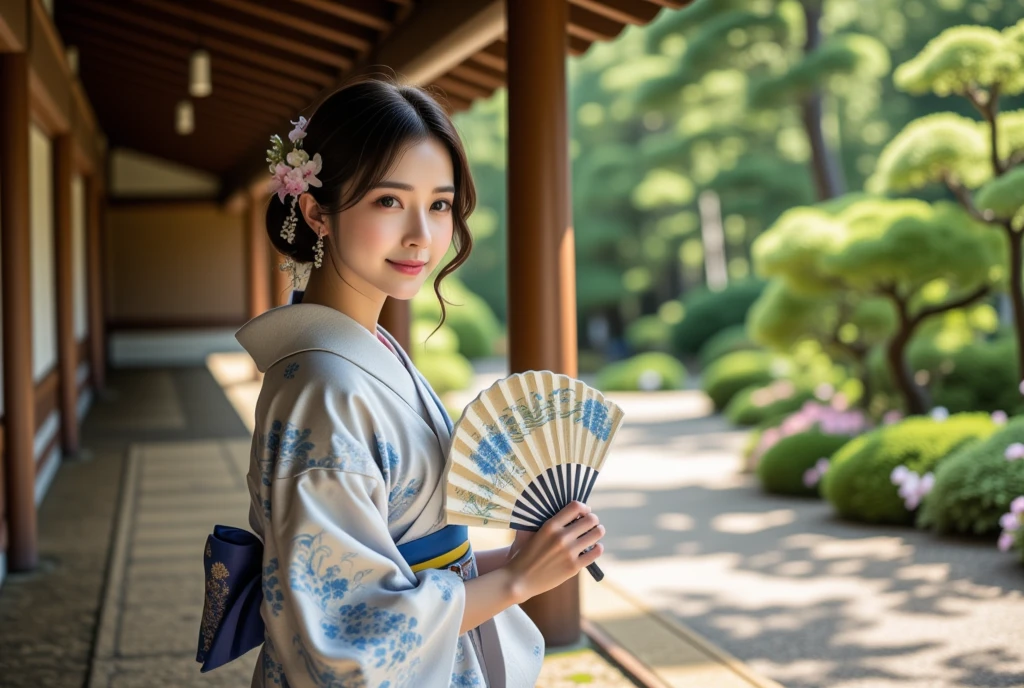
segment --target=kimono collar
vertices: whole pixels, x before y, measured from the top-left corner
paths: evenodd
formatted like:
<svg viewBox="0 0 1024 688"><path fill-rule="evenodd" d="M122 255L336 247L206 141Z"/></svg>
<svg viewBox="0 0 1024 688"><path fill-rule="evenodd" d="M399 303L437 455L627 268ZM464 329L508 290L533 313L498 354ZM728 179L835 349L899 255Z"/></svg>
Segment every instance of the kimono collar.
<svg viewBox="0 0 1024 688"><path fill-rule="evenodd" d="M355 363L409 401L417 398L417 390L409 371L403 366L404 356L401 361L379 341L376 336L349 316L335 309L317 304L298 303L271 309L251 320L235 333L235 337L253 359L259 371L264 373L277 362L296 353L319 350L333 353ZM401 348L379 323L376 330L393 344L397 352Z"/></svg>
<svg viewBox="0 0 1024 688"><path fill-rule="evenodd" d="M253 359L259 371L264 373L277 362L289 356L306 351L327 351L347 359L393 390L431 427L446 451L445 443L450 441L450 421L430 389L415 371L412 361L394 337L378 324L377 332L390 342L398 356L388 350L376 336L349 316L335 309L317 304L296 303L271 309L251 320L235 333L235 337Z"/></svg>

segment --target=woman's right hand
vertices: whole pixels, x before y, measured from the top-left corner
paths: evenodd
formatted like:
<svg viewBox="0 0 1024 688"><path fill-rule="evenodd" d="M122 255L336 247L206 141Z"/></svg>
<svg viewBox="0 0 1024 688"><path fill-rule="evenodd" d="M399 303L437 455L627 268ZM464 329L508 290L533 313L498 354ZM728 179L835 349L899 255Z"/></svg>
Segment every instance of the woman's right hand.
<svg viewBox="0 0 1024 688"><path fill-rule="evenodd" d="M576 574L583 568L597 560L603 552L603 545L598 542L605 533L605 528L599 524L599 519L587 505L574 500L545 523L512 557L506 566L510 574L514 599L519 603L556 587ZM583 553L590 546L592 550Z"/></svg>

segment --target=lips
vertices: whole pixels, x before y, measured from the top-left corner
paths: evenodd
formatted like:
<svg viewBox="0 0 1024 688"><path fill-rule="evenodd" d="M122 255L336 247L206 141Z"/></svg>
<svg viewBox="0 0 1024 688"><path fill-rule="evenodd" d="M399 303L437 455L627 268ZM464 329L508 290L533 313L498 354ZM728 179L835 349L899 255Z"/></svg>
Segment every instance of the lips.
<svg viewBox="0 0 1024 688"><path fill-rule="evenodd" d="M410 267L414 268L423 266L426 262L418 261L397 261L387 260L396 265L400 265L406 267Z"/></svg>

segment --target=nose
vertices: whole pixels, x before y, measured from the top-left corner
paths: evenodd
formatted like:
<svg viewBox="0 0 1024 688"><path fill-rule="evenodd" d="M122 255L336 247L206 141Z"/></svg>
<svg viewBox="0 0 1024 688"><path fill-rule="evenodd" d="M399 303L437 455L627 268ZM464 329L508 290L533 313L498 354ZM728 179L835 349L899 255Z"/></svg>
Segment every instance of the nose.
<svg viewBox="0 0 1024 688"><path fill-rule="evenodd" d="M430 246L431 242L431 234L430 217L426 211L408 214L410 218L409 224L406 230L403 243L405 246L426 248Z"/></svg>

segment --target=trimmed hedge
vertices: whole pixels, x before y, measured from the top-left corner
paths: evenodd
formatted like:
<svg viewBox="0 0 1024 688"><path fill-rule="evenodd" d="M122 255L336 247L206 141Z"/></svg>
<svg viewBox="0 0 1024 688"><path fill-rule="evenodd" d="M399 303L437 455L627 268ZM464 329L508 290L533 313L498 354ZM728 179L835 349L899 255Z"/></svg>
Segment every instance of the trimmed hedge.
<svg viewBox="0 0 1024 688"><path fill-rule="evenodd" d="M451 328L458 337L460 355L469 358L487 357L494 355L496 341L501 337L502 327L491 309L483 299L469 290L453 276L447 276L443 282L442 291L448 301L457 305L447 305L445 325ZM441 307L433 290L433 283L429 282L412 300L412 313L414 320L422 320L432 323L431 330L441 321Z"/></svg>
<svg viewBox="0 0 1024 688"><path fill-rule="evenodd" d="M419 357L415 364L439 397L449 391L459 391L467 389L473 380L474 371L469 361L459 353L427 353Z"/></svg>
<svg viewBox="0 0 1024 688"><path fill-rule="evenodd" d="M815 398L813 390L798 387L790 381L778 380L766 386L747 387L735 395L724 409L724 414L732 423L743 426L757 425L767 420L785 416L800 409L805 402Z"/></svg>
<svg viewBox="0 0 1024 688"><path fill-rule="evenodd" d="M670 348L671 326L657 315L645 315L630 323L625 332L625 338L631 350L638 353L649 352L667 352Z"/></svg>
<svg viewBox="0 0 1024 688"><path fill-rule="evenodd" d="M736 394L748 387L765 385L775 380L776 376L773 370L777 357L771 353L760 351L738 351L726 355L716 361L705 370L702 379L703 389L712 400L717 410L724 409Z"/></svg>
<svg viewBox="0 0 1024 688"><path fill-rule="evenodd" d="M669 354L654 352L648 352L606 366L599 372L594 385L602 391L620 390L625 391L641 391L641 382L656 383L656 390L672 390L682 388L687 376L687 372L683 364Z"/></svg>
<svg viewBox="0 0 1024 688"><path fill-rule="evenodd" d="M988 413L965 413L951 416L941 421L926 417L913 417L899 423L879 428L858 437L836 452L821 483L821 493L842 517L864 522L898 524L913 524L915 514L907 511L889 475L900 464L921 475L936 468L940 461L964 445L990 436L996 427Z"/></svg>
<svg viewBox="0 0 1024 688"><path fill-rule="evenodd" d="M685 310L685 315L682 321L674 326L672 334L673 345L679 354L696 354L712 336L729 327L745 323L748 310L759 297L766 283L758 278L731 282L725 289L716 292L703 288L695 289L686 293L682 300Z"/></svg>
<svg viewBox="0 0 1024 688"><path fill-rule="evenodd" d="M810 431L785 437L769 449L761 458L757 466L756 472L763 488L767 493L798 496L817 496L819 492L818 484L809 488L804 484L803 477L805 472L816 464L820 458L829 458L852 439L847 435L830 435L815 431Z"/></svg>
<svg viewBox="0 0 1024 688"><path fill-rule="evenodd" d="M745 325L740 324L728 327L711 336L699 350L698 356L701 367L704 368L723 356L734 351L755 350L762 348L748 338Z"/></svg>
<svg viewBox="0 0 1024 688"><path fill-rule="evenodd" d="M934 486L918 511L917 527L932 529L939 533L965 533L981 535L998 534L1000 530L999 518L1009 510L1010 501L1024 493L1024 460L1007 461L1005 451L1010 444L1024 442L1024 418L1018 417L1009 421L1007 425L986 439L963 447L943 461L936 470Z"/></svg>

